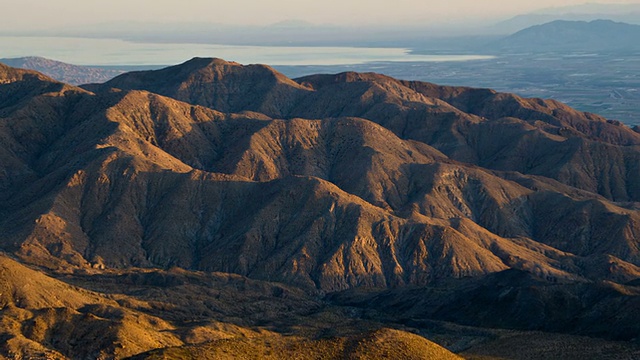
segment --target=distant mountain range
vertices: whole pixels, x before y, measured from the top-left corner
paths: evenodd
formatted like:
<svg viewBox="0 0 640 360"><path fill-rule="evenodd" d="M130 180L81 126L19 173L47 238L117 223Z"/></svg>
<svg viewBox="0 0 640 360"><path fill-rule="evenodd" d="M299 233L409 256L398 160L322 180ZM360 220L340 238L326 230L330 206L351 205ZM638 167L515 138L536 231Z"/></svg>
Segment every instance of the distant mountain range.
<svg viewBox="0 0 640 360"><path fill-rule="evenodd" d="M634 24L640 24L640 4L583 4L583 5L548 8L525 14L519 15L497 23L489 27L488 31L492 33L510 34L532 26L543 24L558 20L575 21L609 20Z"/></svg>
<svg viewBox="0 0 640 360"><path fill-rule="evenodd" d="M357 26L350 24L319 24L293 19L267 25L242 25L213 22L129 21L120 21L97 23L90 26L82 25L70 25L46 30L46 36L75 37L119 39L127 41L223 44L236 45L256 45L361 46L393 46L419 48L430 45L435 41L455 37L499 36L513 33L529 27L558 20L577 21L589 21L603 19L640 25L640 4L590 4L572 6L554 7L518 15L508 19L502 19L449 22L430 21L427 14L422 22L388 24L384 22L377 24ZM43 30L21 29L23 30L3 29L2 35L12 36L16 35L43 36Z"/></svg>
<svg viewBox="0 0 640 360"><path fill-rule="evenodd" d="M76 65L36 56L12 58L0 59L0 63L13 67L38 71L46 75L59 81L74 85L105 82L127 71L149 69L157 68L157 66L117 66L105 67L83 66Z"/></svg>
<svg viewBox="0 0 640 360"><path fill-rule="evenodd" d="M105 82L116 76L126 72L122 70L118 70L74 65L40 57L23 57L21 58L10 58L0 59L0 63L13 67L33 70L38 71L60 81L75 85L98 82Z"/></svg>
<svg viewBox="0 0 640 360"><path fill-rule="evenodd" d="M572 21L559 20L540 25L532 26L491 44L490 48L500 51L523 51L546 52L573 52L577 51L594 52L600 51L633 52L640 51L640 25L636 25L605 20L583 21Z"/></svg>

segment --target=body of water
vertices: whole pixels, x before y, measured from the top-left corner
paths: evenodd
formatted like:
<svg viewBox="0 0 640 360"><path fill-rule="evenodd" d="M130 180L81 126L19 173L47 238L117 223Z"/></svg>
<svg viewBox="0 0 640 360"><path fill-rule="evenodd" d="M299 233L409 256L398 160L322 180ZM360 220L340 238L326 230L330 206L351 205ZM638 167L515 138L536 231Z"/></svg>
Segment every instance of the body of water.
<svg viewBox="0 0 640 360"><path fill-rule="evenodd" d="M78 65L154 65L177 64L194 57L216 57L245 64L254 63L262 63L272 65L336 65L359 64L371 62L439 62L485 60L494 57L481 55L411 55L409 49L401 48L310 47L254 46L243 46L195 44L150 43L130 42L113 39L66 38L60 37L15 37L0 37L0 58L10 58L30 56L39 56Z"/></svg>

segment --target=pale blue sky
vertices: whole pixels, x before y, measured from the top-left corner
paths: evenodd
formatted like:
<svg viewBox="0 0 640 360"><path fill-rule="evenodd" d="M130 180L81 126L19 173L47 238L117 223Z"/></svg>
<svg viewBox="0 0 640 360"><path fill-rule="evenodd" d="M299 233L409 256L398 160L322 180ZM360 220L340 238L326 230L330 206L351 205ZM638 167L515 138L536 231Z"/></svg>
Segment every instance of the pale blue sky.
<svg viewBox="0 0 640 360"><path fill-rule="evenodd" d="M384 24L411 23L432 24L453 23L483 19L499 19L543 8L582 4L585 0L425 0L238 0L185 0L179 1L151 0L0 0L0 7L7 16L3 16L0 28L33 29L117 21L190 21L241 24L269 24L285 20L297 19L319 24ZM640 0L599 0L598 3L628 3L639 4Z"/></svg>

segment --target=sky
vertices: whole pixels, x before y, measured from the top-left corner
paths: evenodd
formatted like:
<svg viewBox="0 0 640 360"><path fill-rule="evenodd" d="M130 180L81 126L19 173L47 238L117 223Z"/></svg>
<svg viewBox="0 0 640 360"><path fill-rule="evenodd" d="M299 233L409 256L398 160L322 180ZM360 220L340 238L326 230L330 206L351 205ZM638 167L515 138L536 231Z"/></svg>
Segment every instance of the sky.
<svg viewBox="0 0 640 360"><path fill-rule="evenodd" d="M124 21L184 22L188 21L248 25L265 25L288 20L300 20L318 24L349 25L442 24L484 20L498 20L543 8L583 4L584 0L388 0L185 0L178 1L152 0L0 0L0 8L4 14L0 23L0 29L31 30ZM627 3L640 4L640 0L599 0L598 3Z"/></svg>

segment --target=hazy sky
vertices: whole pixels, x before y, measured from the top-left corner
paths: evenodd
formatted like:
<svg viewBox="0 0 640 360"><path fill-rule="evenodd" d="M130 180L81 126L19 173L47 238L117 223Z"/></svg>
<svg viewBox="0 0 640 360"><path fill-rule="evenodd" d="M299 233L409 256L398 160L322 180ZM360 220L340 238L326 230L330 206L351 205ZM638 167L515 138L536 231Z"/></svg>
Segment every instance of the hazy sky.
<svg viewBox="0 0 640 360"><path fill-rule="evenodd" d="M177 1L154 0L0 0L0 8L4 14L0 23L0 28L36 29L117 21L190 21L247 24L268 24L291 19L303 20L318 24L362 24L431 23L435 24L482 18L500 19L542 8L582 4L584 0L382 0L186 0ZM599 0L598 3L640 3L640 0Z"/></svg>

